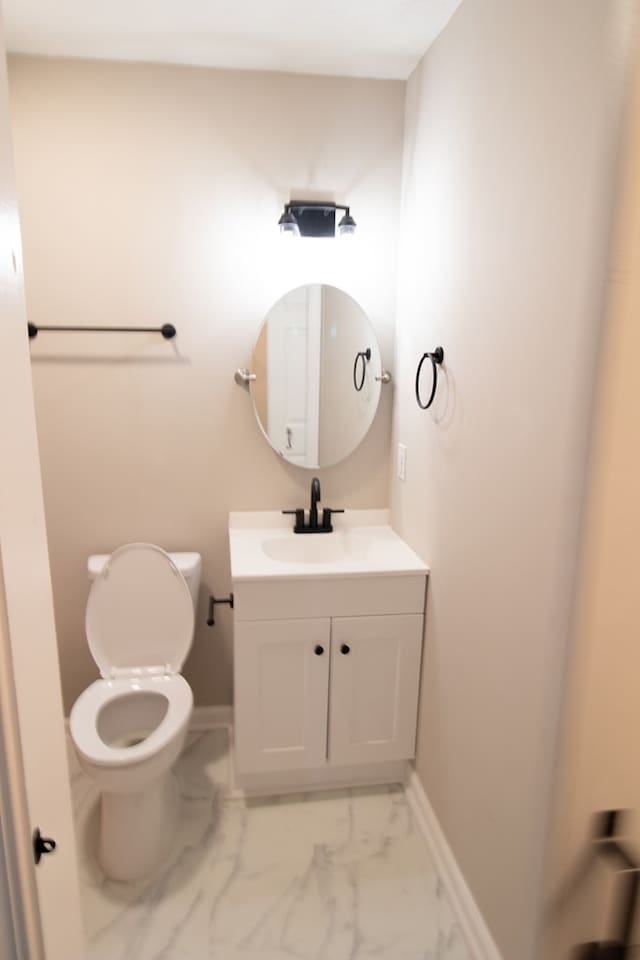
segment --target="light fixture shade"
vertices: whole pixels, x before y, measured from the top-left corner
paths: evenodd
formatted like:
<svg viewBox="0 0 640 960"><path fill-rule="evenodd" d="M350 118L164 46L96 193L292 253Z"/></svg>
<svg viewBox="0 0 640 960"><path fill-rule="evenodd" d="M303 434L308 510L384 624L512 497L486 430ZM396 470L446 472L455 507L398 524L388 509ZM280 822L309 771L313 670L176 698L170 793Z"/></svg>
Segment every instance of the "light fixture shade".
<svg viewBox="0 0 640 960"><path fill-rule="evenodd" d="M279 224L281 235L292 237L300 237L300 232L299 227L296 219L293 213L289 210L285 210L279 220Z"/></svg>
<svg viewBox="0 0 640 960"><path fill-rule="evenodd" d="M291 200L285 204L283 212L278 222L282 235L299 237L332 238L352 235L356 229L356 222L350 214L349 206L337 204L333 201L301 200ZM343 215L336 227L337 211L343 211Z"/></svg>
<svg viewBox="0 0 640 960"><path fill-rule="evenodd" d="M355 221L348 211L347 211L338 223L338 232L340 236L352 236L356 231L356 223Z"/></svg>

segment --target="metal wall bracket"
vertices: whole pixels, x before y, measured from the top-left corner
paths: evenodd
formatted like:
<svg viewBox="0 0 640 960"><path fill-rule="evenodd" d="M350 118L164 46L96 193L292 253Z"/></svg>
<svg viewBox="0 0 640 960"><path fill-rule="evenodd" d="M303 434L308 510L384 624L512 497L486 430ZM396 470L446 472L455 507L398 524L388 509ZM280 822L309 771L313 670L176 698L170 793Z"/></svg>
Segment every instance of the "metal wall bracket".
<svg viewBox="0 0 640 960"><path fill-rule="evenodd" d="M256 381L257 377L256 374L252 373L246 368L239 368L235 371L234 378L235 382L240 386L242 386L248 389L251 382Z"/></svg>

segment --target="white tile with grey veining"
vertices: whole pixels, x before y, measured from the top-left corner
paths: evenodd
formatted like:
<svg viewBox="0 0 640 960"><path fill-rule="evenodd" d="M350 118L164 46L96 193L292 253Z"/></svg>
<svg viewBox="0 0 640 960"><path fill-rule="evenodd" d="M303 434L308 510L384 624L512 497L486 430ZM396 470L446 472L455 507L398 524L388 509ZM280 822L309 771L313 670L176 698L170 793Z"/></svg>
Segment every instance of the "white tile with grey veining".
<svg viewBox="0 0 640 960"><path fill-rule="evenodd" d="M108 881L101 872L94 855L98 823L97 793L72 761L72 787L79 840L88 960L269 960L470 960L470 955L400 786L351 789L247 801L225 798L229 769L226 730L191 735L176 770L182 794L183 818L170 862L153 876L132 885Z"/></svg>

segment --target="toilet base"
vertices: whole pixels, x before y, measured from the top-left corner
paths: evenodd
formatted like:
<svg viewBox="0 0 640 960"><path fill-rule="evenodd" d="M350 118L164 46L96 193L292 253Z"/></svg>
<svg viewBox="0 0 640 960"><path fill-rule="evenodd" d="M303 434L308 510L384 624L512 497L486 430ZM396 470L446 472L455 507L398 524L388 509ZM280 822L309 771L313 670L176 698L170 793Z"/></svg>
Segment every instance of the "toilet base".
<svg viewBox="0 0 640 960"><path fill-rule="evenodd" d="M179 798L177 780L170 769L159 781L155 780L144 789L133 793L103 793L101 799L101 819L98 846L98 860L103 871L108 878L124 882L130 882L141 878L157 869L168 857L174 842L179 818Z"/></svg>

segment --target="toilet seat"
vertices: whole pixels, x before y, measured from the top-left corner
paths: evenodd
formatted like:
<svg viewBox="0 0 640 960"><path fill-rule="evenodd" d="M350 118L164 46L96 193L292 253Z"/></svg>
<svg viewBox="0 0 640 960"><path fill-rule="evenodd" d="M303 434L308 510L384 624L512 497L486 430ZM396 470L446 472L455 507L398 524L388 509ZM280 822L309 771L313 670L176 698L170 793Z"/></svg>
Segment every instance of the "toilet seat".
<svg viewBox="0 0 640 960"><path fill-rule="evenodd" d="M193 694L187 681L179 674L161 676L141 677L123 677L116 679L98 680L85 689L73 706L70 717L70 732L76 747L85 758L95 765L107 767L127 766L151 758L163 749L188 722L193 705ZM111 747L100 737L97 726L100 712L107 704L124 696L135 696L142 692L151 692L165 697L167 701L167 711L161 721L143 742L129 747Z"/></svg>
<svg viewBox="0 0 640 960"><path fill-rule="evenodd" d="M121 547L113 552L92 585L87 603L85 622L88 646L103 678L133 675L179 673L191 646L194 627L193 599L186 581L168 554L158 546L146 543L132 543Z"/></svg>

